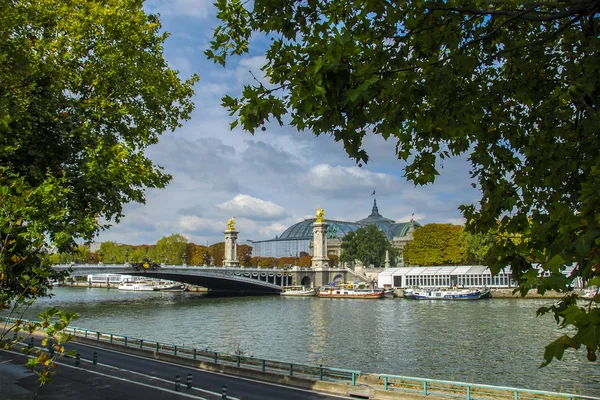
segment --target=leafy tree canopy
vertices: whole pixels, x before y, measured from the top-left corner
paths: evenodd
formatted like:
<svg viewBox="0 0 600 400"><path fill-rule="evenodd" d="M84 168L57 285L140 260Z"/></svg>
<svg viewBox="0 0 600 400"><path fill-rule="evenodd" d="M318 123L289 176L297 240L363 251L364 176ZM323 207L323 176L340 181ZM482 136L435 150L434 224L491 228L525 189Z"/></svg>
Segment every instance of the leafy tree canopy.
<svg viewBox="0 0 600 400"><path fill-rule="evenodd" d="M76 237L89 242L100 229L121 218L123 203L145 201L144 189L164 187L171 178L144 155L147 147L157 142L160 133L180 127L180 121L189 117L193 107L191 100L196 75L183 82L163 59L163 44L168 35L161 32L159 17L144 13L141 0L100 0L83 2L78 0L3 0L0 10L0 309L9 308L46 293L47 279L52 275L45 254L47 244L61 252L74 249Z"/></svg>
<svg viewBox="0 0 600 400"><path fill-rule="evenodd" d="M355 231L351 231L342 238L341 247L342 253L340 259L343 262L353 262L358 259L363 265L368 266L372 264L376 267L380 267L385 265L385 258L386 250L389 251L391 261L396 258L398 251L391 245L384 232L380 230L374 225L368 225L365 227L360 227Z"/></svg>
<svg viewBox="0 0 600 400"><path fill-rule="evenodd" d="M406 244L403 249L403 255L404 263L408 265L434 266L435 265L454 265L464 263L465 259L463 245L461 241L461 233L464 227L450 224L428 224L416 229L413 233L413 239Z"/></svg>
<svg viewBox="0 0 600 400"><path fill-rule="evenodd" d="M511 1L419 1L403 2L363 0L294 1L286 0L216 0L222 24L216 28L208 57L224 65L230 56L249 52L251 35L261 32L272 41L265 53L264 81L244 88L240 98L227 96L222 101L242 127L252 133L271 119L317 134L331 134L358 163L369 161L361 142L366 134L378 134L393 142L399 159L406 161L405 176L417 184L433 183L444 158L467 153L481 196L479 204L461 206L469 232L487 233L492 229L500 234L487 262L494 272L510 264L523 292L535 287L542 293L549 288L568 293L557 306L540 312L552 312L561 325L577 328L547 347L545 359L561 358L565 348L586 348L589 360L595 360L600 349L600 308L577 307L576 297L567 292L571 278L580 277L587 285L600 284L600 149L599 139L600 55L599 1L570 0L557 2ZM563 278L560 270L572 263L576 268L570 278ZM537 262L546 273L543 278L534 267ZM510 235L522 234L521 242L511 241Z"/></svg>

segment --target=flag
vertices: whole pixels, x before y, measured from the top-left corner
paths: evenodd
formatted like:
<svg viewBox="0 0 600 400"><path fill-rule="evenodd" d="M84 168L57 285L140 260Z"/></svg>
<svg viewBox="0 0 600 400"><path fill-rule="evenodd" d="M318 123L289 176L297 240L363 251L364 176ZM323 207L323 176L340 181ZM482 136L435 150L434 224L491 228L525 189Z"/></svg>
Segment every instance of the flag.
<svg viewBox="0 0 600 400"><path fill-rule="evenodd" d="M375 189L372 194L373 197L375 194Z"/></svg>

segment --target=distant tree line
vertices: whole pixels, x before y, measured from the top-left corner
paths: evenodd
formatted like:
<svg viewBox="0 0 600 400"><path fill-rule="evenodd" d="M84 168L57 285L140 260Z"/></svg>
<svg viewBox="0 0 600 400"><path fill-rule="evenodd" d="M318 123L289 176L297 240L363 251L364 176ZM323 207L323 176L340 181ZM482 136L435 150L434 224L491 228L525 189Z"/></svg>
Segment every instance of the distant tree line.
<svg viewBox="0 0 600 400"><path fill-rule="evenodd" d="M88 246L82 245L78 246L74 252L62 253L55 253L50 255L50 262L55 264L62 263L110 263L123 264L127 262L134 263L149 260L159 263L178 265L186 264L191 266L212 265L223 265L224 251L224 242L220 242L207 246L188 242L184 236L179 234L163 237L153 245L139 245L119 244L111 241L101 243L99 250L92 252ZM245 244L237 244L237 256L241 266L268 268L282 268L297 265L304 267L311 267L312 258L307 252L301 252L298 257L264 257L252 256L252 247ZM330 265L339 265L339 260L336 255L330 255Z"/></svg>

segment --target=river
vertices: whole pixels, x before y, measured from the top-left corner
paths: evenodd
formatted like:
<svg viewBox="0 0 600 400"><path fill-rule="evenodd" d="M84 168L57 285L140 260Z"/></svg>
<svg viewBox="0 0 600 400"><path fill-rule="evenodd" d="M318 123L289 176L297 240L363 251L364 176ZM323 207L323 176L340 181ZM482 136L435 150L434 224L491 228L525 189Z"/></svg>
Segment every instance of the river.
<svg viewBox="0 0 600 400"><path fill-rule="evenodd" d="M195 293L129 292L113 289L61 287L54 289L55 297L38 301L24 316L34 320L41 309L52 306L81 315L73 325L92 330L229 353L240 351L245 355L288 362L353 369L363 371L544 390L600 395L600 362L588 362L583 351L566 353L563 361L555 361L548 367L540 368L545 344L562 334L550 316L536 317L536 309L552 301L541 299L496 299L466 302L414 301L403 299L374 300L264 297L208 298Z"/></svg>

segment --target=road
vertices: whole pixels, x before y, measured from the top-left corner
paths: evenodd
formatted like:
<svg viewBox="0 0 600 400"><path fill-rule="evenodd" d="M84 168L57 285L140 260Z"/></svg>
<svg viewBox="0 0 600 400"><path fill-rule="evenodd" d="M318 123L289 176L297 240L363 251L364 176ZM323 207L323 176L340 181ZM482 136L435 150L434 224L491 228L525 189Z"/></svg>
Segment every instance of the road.
<svg viewBox="0 0 600 400"><path fill-rule="evenodd" d="M88 400L122 399L147 400L163 400L190 398L212 400L223 399L223 388L226 384L227 399L238 400L259 400L270 399L303 400L348 399L349 397L322 394L249 379L209 372L170 363L93 347L79 343L69 343L66 350L75 349L81 356L80 364L76 367L74 358L66 357L61 359L52 383L41 388L37 399L67 399L84 398ZM0 399L31 399L37 387L37 376L24 369L25 358L18 349L8 351L0 350ZM182 380L178 392L175 387L175 379L178 374ZM188 389L186 384L189 372L192 374L192 388ZM97 352L97 365L93 364L93 352Z"/></svg>

